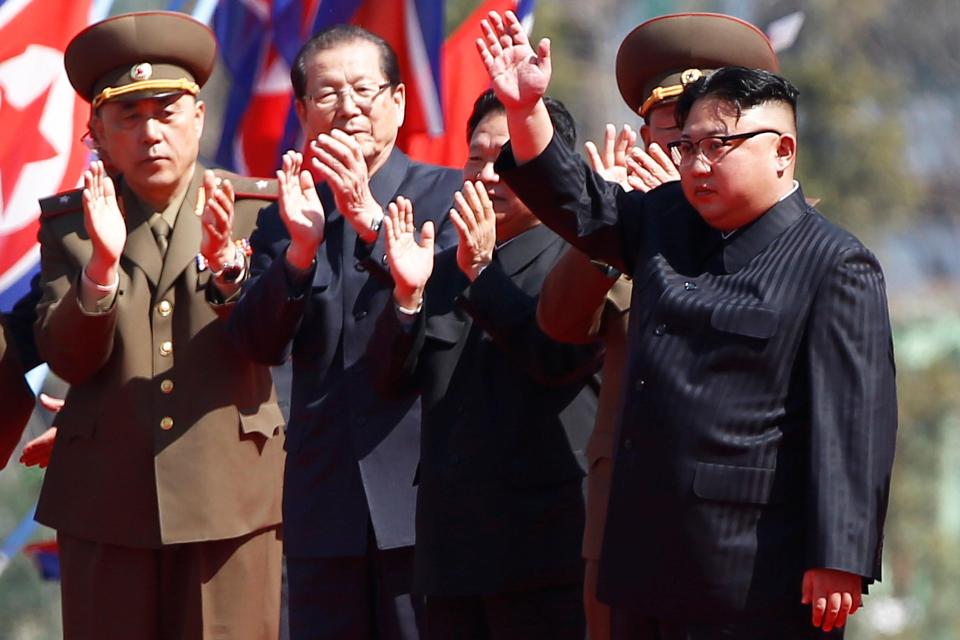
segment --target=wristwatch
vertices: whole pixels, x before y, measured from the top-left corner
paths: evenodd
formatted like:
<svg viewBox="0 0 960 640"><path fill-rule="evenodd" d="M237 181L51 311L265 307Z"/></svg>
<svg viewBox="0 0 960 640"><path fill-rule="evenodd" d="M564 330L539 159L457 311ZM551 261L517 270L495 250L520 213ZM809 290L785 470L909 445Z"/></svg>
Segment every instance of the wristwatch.
<svg viewBox="0 0 960 640"><path fill-rule="evenodd" d="M376 234L378 234L382 226L385 215L381 211L372 218L370 225L370 229Z"/></svg>
<svg viewBox="0 0 960 640"><path fill-rule="evenodd" d="M245 253L240 247L235 245L235 250L231 261L223 265L220 271L212 274L214 278L218 279L220 282L231 284L236 282L244 272L245 264Z"/></svg>

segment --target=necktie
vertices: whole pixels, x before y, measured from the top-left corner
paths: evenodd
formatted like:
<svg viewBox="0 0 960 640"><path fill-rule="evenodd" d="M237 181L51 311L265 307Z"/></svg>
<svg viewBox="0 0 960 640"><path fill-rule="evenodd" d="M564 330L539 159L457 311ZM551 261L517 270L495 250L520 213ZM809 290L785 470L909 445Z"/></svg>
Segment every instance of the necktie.
<svg viewBox="0 0 960 640"><path fill-rule="evenodd" d="M165 257L169 242L169 237L171 230L169 225L163 218L161 214L156 213L151 216L150 223L150 228L154 235L158 248L160 252L161 258Z"/></svg>

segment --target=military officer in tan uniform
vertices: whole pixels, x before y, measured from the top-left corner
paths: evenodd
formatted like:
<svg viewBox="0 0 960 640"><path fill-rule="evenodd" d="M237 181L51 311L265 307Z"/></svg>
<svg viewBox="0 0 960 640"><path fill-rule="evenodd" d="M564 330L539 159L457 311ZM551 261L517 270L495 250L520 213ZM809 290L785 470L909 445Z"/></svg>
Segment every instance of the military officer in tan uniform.
<svg viewBox="0 0 960 640"><path fill-rule="evenodd" d="M587 155L596 171L628 190L635 188L646 191L670 180L679 180L679 173L665 150L668 143L680 137L674 114L674 106L685 84L718 67L735 64L777 72L779 62L768 40L757 27L728 15L700 13L667 14L641 23L625 38L618 51L616 70L619 88L626 103L645 121L639 131L645 148L626 149L624 132L615 140L615 129L609 124L602 154L588 142ZM585 562L584 603L591 640L608 640L611 633L609 607L597 600L596 589L613 464L615 431L627 354L626 345L633 282L610 267L592 261L575 249L569 249L545 280L538 307L538 320L544 332L557 340L576 343L604 340L606 351L596 423L585 450L588 464L587 509L583 546Z"/></svg>
<svg viewBox="0 0 960 640"><path fill-rule="evenodd" d="M114 183L98 161L84 175L84 189L42 201L41 233L41 299L35 331L41 357L72 386L56 422L58 430L37 511L37 520L58 530L61 560L64 637L110 639L274 638L278 635L281 561L280 508L283 456L282 420L267 367L252 365L233 348L225 327L246 263L243 241L253 230L258 209L276 195L272 181L239 179L205 170L197 160L205 106L196 96L213 69L217 45L210 29L180 13L154 12L116 16L91 26L73 38L65 53L65 67L75 89L94 109L90 127L121 176Z"/></svg>

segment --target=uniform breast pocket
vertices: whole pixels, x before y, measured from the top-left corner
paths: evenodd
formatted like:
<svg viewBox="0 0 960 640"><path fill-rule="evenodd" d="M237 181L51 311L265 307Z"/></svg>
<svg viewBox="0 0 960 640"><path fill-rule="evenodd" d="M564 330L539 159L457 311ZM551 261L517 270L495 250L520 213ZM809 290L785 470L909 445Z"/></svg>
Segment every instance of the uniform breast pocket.
<svg viewBox="0 0 960 640"><path fill-rule="evenodd" d="M740 337L752 340L764 341L776 335L780 322L780 314L775 310L768 307L756 305L722 305L713 309L710 316L710 324L713 329L727 335Z"/></svg>

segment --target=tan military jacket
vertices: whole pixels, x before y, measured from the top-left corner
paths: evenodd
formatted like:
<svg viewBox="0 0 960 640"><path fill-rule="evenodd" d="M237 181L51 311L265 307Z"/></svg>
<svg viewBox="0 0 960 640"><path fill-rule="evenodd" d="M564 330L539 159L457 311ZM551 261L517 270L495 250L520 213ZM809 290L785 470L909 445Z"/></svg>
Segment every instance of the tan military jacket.
<svg viewBox="0 0 960 640"><path fill-rule="evenodd" d="M59 429L36 512L38 521L76 537L135 547L231 538L279 523L283 461L283 422L267 367L254 365L236 351L226 330L231 304L213 304L211 273L197 260L202 234L199 214L203 208L202 167L198 166L172 229L166 258L162 260L148 222L151 212L124 185L119 188L127 223L127 239L120 263L119 290L113 305L103 313L86 313L79 301L81 271L92 255L78 190L43 201L40 233L42 298L35 327L38 349L53 371L71 384L64 408L55 421ZM276 197L276 182L232 177L237 193L233 238L250 237L259 209Z"/></svg>

